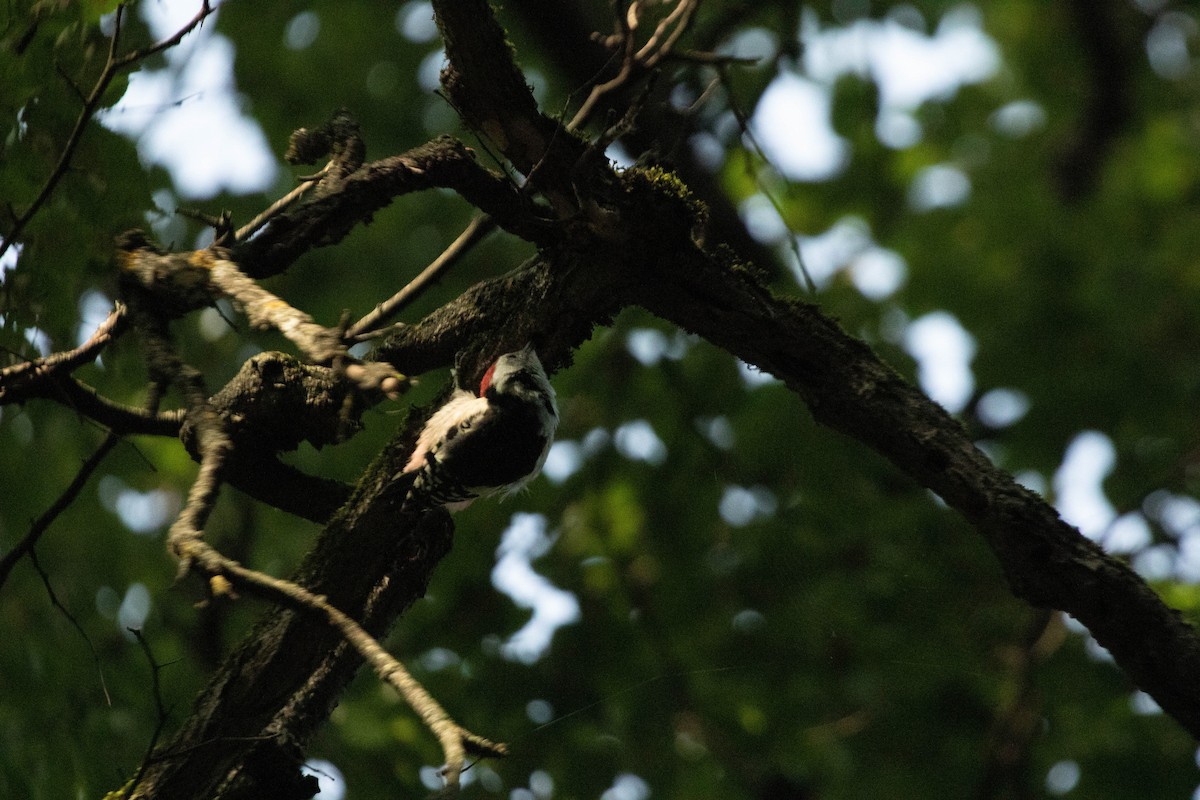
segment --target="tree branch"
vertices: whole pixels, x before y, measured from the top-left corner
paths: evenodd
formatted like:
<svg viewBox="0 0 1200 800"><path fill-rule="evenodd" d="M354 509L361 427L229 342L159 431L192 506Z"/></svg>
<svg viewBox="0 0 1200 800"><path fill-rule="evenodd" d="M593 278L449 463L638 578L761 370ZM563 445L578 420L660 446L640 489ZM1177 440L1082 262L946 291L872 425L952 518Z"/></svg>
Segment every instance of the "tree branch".
<svg viewBox="0 0 1200 800"><path fill-rule="evenodd" d="M80 366L95 360L106 346L123 332L127 326L125 305L118 303L114 309L85 342L73 350L55 353L45 357L19 363L0 370L0 406L13 401L12 396L30 392L29 386L69 373Z"/></svg>
<svg viewBox="0 0 1200 800"><path fill-rule="evenodd" d="M866 444L922 485L937 493L983 535L1003 568L1013 592L1035 606L1061 609L1083 622L1132 680L1192 734L1200 737L1200 688L1189 676L1200 674L1200 636L1127 566L1061 520L1054 508L995 466L974 445L959 422L881 361L865 343L848 335L814 305L776 297L762 284L751 266L703 249L690 237L699 212L667 177L631 171L625 173L626 196L607 200L618 204L628 241L577 242L571 253L555 253L513 274L480 284L420 323L398 332L379 349L379 358L412 359L415 353L465 348L477 332L509 329L542 336L548 364L564 364L570 351L626 302L635 303L778 377L804 400L817 421Z"/></svg>
<svg viewBox="0 0 1200 800"><path fill-rule="evenodd" d="M616 298L633 296L635 302L780 378L807 403L816 420L873 448L922 485L934 491L980 531L997 556L1015 594L1037 606L1059 608L1083 622L1132 679L1193 735L1200 737L1200 687L1191 677L1200 673L1200 636L1178 613L1167 607L1136 573L1061 520L1053 508L989 461L951 416L881 361L866 343L849 336L815 306L778 298L767 290L752 267L703 249L694 235L704 224L704 212L678 180L658 171L629 170L621 176L620 188L599 196L598 189L616 186L609 176L574 174L591 192L590 203L607 211L603 223L575 229L571 253L551 254L552 275L542 263L527 276L535 286L540 278L557 289L543 292L535 318L552 319L569 307L554 303L567 297L593 312L592 321L606 319ZM485 3L440 1L434 7L447 42L449 65L442 78L453 82L467 122L482 124L493 117L497 97L510 97L514 90L506 74L516 68ZM538 129L538 119L515 99L502 127L506 130ZM500 320L466 316L461 328L505 329ZM396 349L430 331L404 330L380 349ZM610 283L603 302L586 282L599 273ZM474 49L457 57L450 40L462 34ZM500 74L499 88L489 94L491 74ZM560 343L570 347L573 337L560 330ZM513 309L497 303L511 325ZM435 331L446 323L444 316L429 323ZM607 167L592 161L591 169L597 173Z"/></svg>
<svg viewBox="0 0 1200 800"><path fill-rule="evenodd" d="M373 310L347 329L346 334L347 339L369 339L379 334L372 330L392 318L419 297L447 271L455 265L477 243L496 228L495 220L484 214L473 218L461 234L436 259L395 295L377 306Z"/></svg>
<svg viewBox="0 0 1200 800"><path fill-rule="evenodd" d="M86 459L68 486L45 513L35 520L26 535L11 549L0 558L0 589L4 585L12 569L20 559L31 552L40 538L54 521L78 496L89 478L108 454L120 442L121 436L115 433L109 433L93 454Z"/></svg>
<svg viewBox="0 0 1200 800"><path fill-rule="evenodd" d="M132 434L162 436L178 436L183 418L183 412L179 410L156 412L117 403L102 396L92 387L67 374L50 381L27 384L21 393L15 392L8 398L9 402L20 403L36 398L51 399L119 434L125 435Z"/></svg>
<svg viewBox="0 0 1200 800"><path fill-rule="evenodd" d="M225 480L232 486L257 501L315 523L325 524L351 496L352 487L338 480L311 475L281 461L269 452L260 452L251 444L236 449L226 464Z"/></svg>
<svg viewBox="0 0 1200 800"><path fill-rule="evenodd" d="M1134 682L1193 735L1200 737L1200 686L1190 677L1200 673L1200 638L1193 627L1167 606L1136 573L1065 522L1045 500L1021 486L976 448L958 421L883 363L866 344L846 334L815 306L775 298L743 269L693 248L641 285L640 303L654 313L691 331L780 379L803 399L817 421L867 444L923 486L933 490L982 534L999 560L1014 594L1036 606L1060 609L1080 620Z"/></svg>
<svg viewBox="0 0 1200 800"><path fill-rule="evenodd" d="M516 169L534 181L533 175L536 170L536 187L548 200L560 218L569 218L578 211L575 190L574 168L588 151L585 142L539 111L525 76L515 63L512 49L485 0L434 0L435 17L444 40L448 62L441 75L442 89L469 126L495 143Z"/></svg>
<svg viewBox="0 0 1200 800"><path fill-rule="evenodd" d="M214 675L185 724L157 753L135 797L169 797L181 800L258 796L264 786L272 786L278 797L303 797L293 789L306 740L330 713L340 693L363 661L321 617L280 608L270 611ZM400 517L398 509L403 496L387 490L420 423L387 448L365 476L351 501L330 522L292 581L341 610L377 639L397 616L423 594L434 565L449 549L452 527L448 514L434 512L415 519Z"/></svg>
<svg viewBox="0 0 1200 800"><path fill-rule="evenodd" d="M233 248L232 257L249 277L259 279L283 272L308 249L335 244L400 195L431 188L451 188L476 207L490 214L503 229L533 242L545 242L552 232L509 181L477 164L466 145L446 135L402 154L367 163L341 180L323 179L320 195L273 218L259 234Z"/></svg>

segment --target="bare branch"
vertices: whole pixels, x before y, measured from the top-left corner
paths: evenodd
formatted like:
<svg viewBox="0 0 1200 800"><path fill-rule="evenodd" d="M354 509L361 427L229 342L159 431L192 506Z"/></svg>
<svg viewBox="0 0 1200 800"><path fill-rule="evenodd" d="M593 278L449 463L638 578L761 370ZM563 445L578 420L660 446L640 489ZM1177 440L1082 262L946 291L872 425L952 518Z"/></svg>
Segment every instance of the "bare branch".
<svg viewBox="0 0 1200 800"><path fill-rule="evenodd" d="M445 754L445 779L449 787L457 788L468 747L473 751L495 756L505 755L506 747L474 735L457 724L408 672L400 662L393 657L360 625L325 599L306 590L297 584L248 569L222 555L203 540L203 529L218 497L222 473L233 450L233 443L216 415L202 398L191 410L196 418L201 458L199 473L189 493L186 505L168 532L168 547L180 561L181 574L195 569L207 575L211 594L236 596L237 591L247 591L295 610L322 614L372 667L381 679L396 689L436 736ZM185 367L178 372L180 384L195 401L195 386Z"/></svg>
<svg viewBox="0 0 1200 800"><path fill-rule="evenodd" d="M0 558L0 588L2 588L15 564L27 554L32 554L37 542L50 526L76 499L89 478L108 454L121 441L121 435L109 433L99 447L82 465L69 485L50 507L32 524L30 529L15 546Z"/></svg>
<svg viewBox="0 0 1200 800"><path fill-rule="evenodd" d="M671 52L675 44L687 29L698 5L698 0L676 0L675 8L659 22L654 33L643 47L636 53L636 60L645 67L653 67L667 54Z"/></svg>
<svg viewBox="0 0 1200 800"><path fill-rule="evenodd" d="M319 325L311 317L258 285L227 257L228 251L217 247L180 254L162 253L152 246L141 231L130 231L121 237L118 259L128 292L136 287L144 292L155 301L155 312L175 316L208 304L220 297L228 298L241 308L253 326L262 329L274 327L317 364L332 363L344 369L343 375L365 392L381 391L392 396L406 388L405 377L381 364L360 364L349 355L342 330Z"/></svg>
<svg viewBox="0 0 1200 800"><path fill-rule="evenodd" d="M387 332L371 330L397 315L451 268L477 243L496 228L495 220L485 214L475 217L451 245L409 283L395 295L379 305L375 309L348 328L345 335L348 340L363 340L374 338Z"/></svg>
<svg viewBox="0 0 1200 800"><path fill-rule="evenodd" d="M237 264L209 250L197 253L193 261L202 260L208 269L213 286L222 294L240 306L253 326L261 329L275 328L316 363L327 363L348 357L340 331L319 325L309 315L294 308L277 296L265 290L241 272Z"/></svg>
<svg viewBox="0 0 1200 800"><path fill-rule="evenodd" d="M329 172L331 164L327 164L321 171L314 175L302 178L301 184L279 199L248 223L237 230L233 237L235 242L242 242L266 225L271 219L277 216L297 201L307 192L319 183L321 179Z"/></svg>
<svg viewBox="0 0 1200 800"><path fill-rule="evenodd" d="M344 687L363 661L321 614L295 612L277 605L266 613L253 636L229 654L181 728L157 753L137 797L211 798L232 787L256 797L264 782L275 787L294 780L303 759L302 746L329 714ZM389 447L363 479L346 507L332 518L292 580L358 622L372 636L381 637L398 614L423 594L434 565L449 550L452 528L449 515L432 513L413 519L397 515L397 499L384 490L406 448L403 438Z"/></svg>
<svg viewBox="0 0 1200 800"><path fill-rule="evenodd" d="M225 479L227 483L257 501L315 523L326 523L340 507L344 505L351 495L352 486L337 480L311 475L281 461L270 452L261 452L252 446L235 449L226 466Z"/></svg>
<svg viewBox="0 0 1200 800"><path fill-rule="evenodd" d="M676 0L675 6L658 24L646 43L637 49L636 32L640 3L636 2L630 6L628 15L615 14L618 30L617 34L606 39L605 43L611 46L618 44L622 51L622 60L620 69L615 77L593 87L587 99L567 126L572 131L585 125L604 96L621 88L654 69L663 59L672 56L675 45L690 25L698 4L698 0ZM691 54L693 59L697 56L710 54Z"/></svg>
<svg viewBox="0 0 1200 800"><path fill-rule="evenodd" d="M97 391L69 375L73 370L94 360L107 345L128 328L127 307L120 302L87 341L77 348L14 365L0 371L0 405L20 403L33 398L48 398L62 403L75 411L108 427L113 433L121 435L133 433L172 436L178 435L182 418L182 412L159 413L152 409L140 409L115 403L99 395Z"/></svg>
<svg viewBox="0 0 1200 800"><path fill-rule="evenodd" d="M40 396L56 400L76 412L99 423L114 432L123 435L137 434L174 437L179 435L184 415L183 410L172 410L160 412L120 404L103 397L95 389L72 377L67 376L46 387L43 394L29 396Z"/></svg>
<svg viewBox="0 0 1200 800"><path fill-rule="evenodd" d="M238 590L250 592L295 610L322 614L372 667L381 679L397 690L439 740L445 754L447 786L457 788L468 745L475 751L498 756L508 752L505 747L472 734L453 721L442 708L407 671L401 663L393 657L361 626L322 597L307 591L297 584L248 569L222 555L203 540L203 529L218 497L222 474L235 446L215 413L200 396L198 405L192 407L192 415L196 418L201 457L199 473L189 492L186 505L167 533L168 548L180 561L181 575L195 568L208 577L209 588L213 595L235 595ZM186 367L178 372L178 382L194 402L197 398L195 383Z"/></svg>
<svg viewBox="0 0 1200 800"><path fill-rule="evenodd" d="M209 590L213 596L236 596L237 591L251 592L296 610L321 614L375 670L379 677L397 690L437 737L445 753L447 786L457 787L467 750L502 756L507 748L470 733L454 722L416 680L359 624L327 600L293 583L251 570L220 554L203 540L204 529L216 503L225 472L235 452L235 443L220 415L208 398L199 371L180 359L166 333L165 322L140 305L134 307L135 320L141 334L152 373L170 380L184 394L189 424L199 454L200 468L184 507L168 531L167 547L180 563L180 576L195 569L207 577ZM313 323L297 320L292 309L271 309L283 303L264 293L230 263L205 250L187 259L190 267L211 272L213 282L245 305L254 321L258 316L292 333ZM151 261L156 255L146 248L126 253L126 267L152 280L156 276L177 277L155 265L135 264L138 252ZM143 761L137 781L144 775L148 759Z"/></svg>
<svg viewBox="0 0 1200 800"><path fill-rule="evenodd" d="M77 619L62 603L53 588L49 576L42 567L36 555L36 551L31 547L28 551L30 562L42 581L43 585L52 604L68 621L84 640L91 654L97 673L106 704L111 706L112 702L99 654L91 638Z"/></svg>
<svg viewBox="0 0 1200 800"><path fill-rule="evenodd" d="M434 734L443 750L445 761L444 776L448 788L457 789L467 753L493 757L507 755L507 746L475 735L454 721L437 702L397 659L390 654L360 625L321 596L313 594L297 584L248 569L203 543L199 537L188 536L186 551L189 563L211 577L210 584L223 579L230 587L222 591L239 590L254 594L296 611L322 615L373 669L379 678L399 694Z"/></svg>
<svg viewBox="0 0 1200 800"><path fill-rule="evenodd" d="M111 44L110 59L117 71L177 45L188 34L203 23L206 18L217 9L210 5L210 0L202 0L200 9L194 17L172 35L148 47L133 51L119 59L113 60L113 55L116 49L119 26L115 29ZM118 8L122 8L127 4L123 3Z"/></svg>
<svg viewBox="0 0 1200 800"><path fill-rule="evenodd" d="M154 657L149 644L140 629L130 628L128 630L133 634L142 650L151 669L151 687L156 709L156 723L143 758L133 778L124 788L123 798L129 798L144 776L154 750L169 719L169 713L164 704L161 689L160 673L163 668Z"/></svg>
<svg viewBox="0 0 1200 800"><path fill-rule="evenodd" d="M621 66L616 76L609 80L593 87L587 99L567 126L572 130L582 127L590 117L601 98L606 94L627 82L632 75L637 59L634 32L636 20L634 13L637 4L630 6L629 14L614 14L618 32L613 37L620 46L622 54Z"/></svg>
<svg viewBox="0 0 1200 800"><path fill-rule="evenodd" d="M358 429L359 414L373 402L371 396L330 368L306 364L291 356L276 352L263 352L247 360L235 376L209 399L210 404L221 418L231 438L239 444L230 456L224 477L231 484L256 500L316 522L325 522L350 496L351 488L340 481L309 475L280 461L275 454L294 450L305 441L317 448L347 440ZM201 456L194 426L188 423L180 434L190 453L198 460Z"/></svg>
<svg viewBox="0 0 1200 800"><path fill-rule="evenodd" d="M0 405L13 402L10 396L21 393L30 394L30 384L46 381L71 372L78 367L95 360L103 349L127 328L126 307L118 302L113 310L87 341L73 350L55 353L45 357L17 364L0 370Z"/></svg>
<svg viewBox="0 0 1200 800"><path fill-rule="evenodd" d="M323 194L275 216L261 232L233 248L232 257L249 277L259 279L282 272L304 253L313 248L337 243L357 226L401 195L434 187L453 189L471 204L494 218L498 225L513 234L540 244L549 243L559 234L509 179L487 170L475 161L469 148L453 137L443 136L407 152L368 163L338 181L336 191Z"/></svg>

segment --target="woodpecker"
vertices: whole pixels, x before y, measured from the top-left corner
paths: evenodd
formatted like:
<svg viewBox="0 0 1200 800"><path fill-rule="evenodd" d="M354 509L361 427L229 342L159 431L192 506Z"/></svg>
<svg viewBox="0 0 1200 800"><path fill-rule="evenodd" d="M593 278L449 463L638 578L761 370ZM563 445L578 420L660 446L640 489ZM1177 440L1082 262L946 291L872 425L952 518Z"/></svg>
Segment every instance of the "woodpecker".
<svg viewBox="0 0 1200 800"><path fill-rule="evenodd" d="M476 497L504 492L510 494L520 489L541 470L559 421L555 393L531 343L520 350L500 355L485 373L476 392L457 387L446 402L433 413L419 435L415 447L401 475L416 473L402 510L418 511L442 505L452 512L463 509Z"/></svg>

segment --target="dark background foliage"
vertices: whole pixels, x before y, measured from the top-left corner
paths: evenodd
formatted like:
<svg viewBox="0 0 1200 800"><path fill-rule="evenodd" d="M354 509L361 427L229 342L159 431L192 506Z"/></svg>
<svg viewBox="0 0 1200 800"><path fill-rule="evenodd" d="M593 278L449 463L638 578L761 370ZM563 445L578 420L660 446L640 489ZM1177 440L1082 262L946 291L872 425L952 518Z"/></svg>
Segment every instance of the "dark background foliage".
<svg viewBox="0 0 1200 800"><path fill-rule="evenodd" d="M869 450L815 425L798 399L778 384L748 381L730 356L631 309L590 339L555 381L577 470L505 503L480 503L459 517L454 550L440 565L428 595L397 627L387 644L466 727L512 743L512 757L472 768L472 796L543 797L641 797L626 775L640 776L654 797L1042 797L1190 797L1200 783L1194 741L1138 693L1078 626L1013 599L990 551L963 521ZM851 146L845 167L824 181L786 182L737 136L733 107L748 115L777 74L804 71L797 27L911 19L929 36L959 6L932 0L894 7L876 3L707 3L685 41L699 49L721 48L752 29L772 43L757 66L737 68L692 116L674 114L672 87L695 99L715 74L698 64L669 63L635 133L704 194L718 223L766 186L793 232L814 236L851 214L906 265L906 282L883 299L863 294L846 268L825 279L815 301L908 376L919 377L903 335L909 320L948 311L974 339L974 392L961 417L997 461L1055 498L1066 447L1086 430L1107 436L1116 458L1102 485L1116 519L1150 533L1129 554L1176 608L1195 608L1197 398L1200 381L1200 177L1196 14L1187 3L1003 1L977 9L1002 61L992 77L914 108L920 139L898 148L877 139L878 86L868 77L845 77L833 86L832 124ZM178 442L141 437L122 444L36 549L55 596L88 635L83 639L26 560L0 592L0 796L99 797L134 773L157 720L149 661L124 626L141 626L162 672L164 702L177 722L211 669L262 609L255 601L197 610L161 539L196 469ZM232 43L238 104L280 154L291 132L345 106L361 123L370 158L397 153L444 132L466 135L453 110L417 78L439 64L440 40L412 41L396 22L427 7L353 2L317 6L231 2L206 24ZM64 182L23 234L21 257L3 276L1 339L11 361L33 355L40 334L54 351L72 347L113 295L112 236L126 228L153 226L164 244L190 248L203 226L164 214L179 204L249 219L303 172L280 165L276 184L257 194L188 198L125 137L91 124ZM80 107L72 85L90 87L108 49L103 9L10 1L0 8L0 202L23 209L52 169ZM267 286L326 324L369 310L432 260L470 219L471 208L448 192L404 196L336 247L314 251ZM394 696L360 675L309 753L344 772L349 798L421 794L422 766L439 761L435 743ZM104 432L57 403L36 402L0 410L0 548L9 549L67 485ZM498 12L547 112L571 114L596 53L571 33L613 29L606 2L512 2ZM578 600L580 614L533 664L506 657L503 644L531 615L490 583L500 538L517 513L538 513L552 544L533 568ZM316 527L227 491L207 532L219 549L262 570L285 576L311 543ZM217 387L255 350L283 348L282 340L195 314L175 327L186 354ZM398 425L400 404L370 411L363 434L335 448L301 450L290 460L309 471L352 480ZM408 313L410 321L532 254L530 244L494 234ZM145 379L133 341L122 341L78 374L116 400L137 404ZM908 199L922 169L949 163L970 179L970 196L946 208L920 209ZM723 236L773 274L780 293L805 296L785 244L757 241L732 227ZM994 427L979 401L996 388L1019 392L1029 410L1012 424ZM1020 100L1037 104L1041 122L1019 137L996 123L996 111ZM706 173L687 143L697 132L723 148ZM638 459L636 421L647 422L665 449ZM633 358L631 340L663 345L652 364ZM286 45L293 25L319 26L307 47ZM431 374L403 402L430 400L442 378ZM152 41L136 14L129 14L128 46ZM157 57L142 68L178 75L181 62ZM119 78L104 100L115 104L127 84Z"/></svg>

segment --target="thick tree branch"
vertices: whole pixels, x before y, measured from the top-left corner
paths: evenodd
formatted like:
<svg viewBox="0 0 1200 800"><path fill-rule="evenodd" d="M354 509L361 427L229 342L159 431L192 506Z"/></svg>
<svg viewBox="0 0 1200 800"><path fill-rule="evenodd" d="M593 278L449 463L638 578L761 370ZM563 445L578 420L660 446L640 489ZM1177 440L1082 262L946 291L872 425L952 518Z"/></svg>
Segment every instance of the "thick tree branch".
<svg viewBox="0 0 1200 800"><path fill-rule="evenodd" d="M147 308L151 304L165 317L175 316L209 304L222 297L228 298L238 305L255 328L276 328L316 363L326 363L347 358L340 331L316 324L310 316L263 289L243 273L222 248L211 248L184 253L162 253L152 246L140 231L131 231L121 236L118 260L127 294L136 285L145 296L139 301Z"/></svg>
<svg viewBox="0 0 1200 800"><path fill-rule="evenodd" d="M866 443L956 509L984 535L1001 564L1015 593L1035 605L1062 609L1083 622L1135 682L1194 735L1200 736L1200 688L1190 676L1200 673L1200 637L1129 568L1061 520L1053 508L992 464L948 413L884 364L865 343L847 335L815 306L774 297L751 269L705 250L695 239L705 214L681 183L662 173L633 171L624 174L620 191L598 192L615 184L603 175L582 175L575 160L575 178L592 192L590 206L606 209L602 223L575 229L570 253L551 254L553 267L540 263L524 274L525 288L538 287L526 318L568 321L554 331L565 347L581 341L586 325L570 326L568 309L583 308L580 320L603 321L625 297L784 380L807 404L818 421ZM468 122L481 125L498 117L509 132L540 131L540 117L523 103L510 74L518 69L485 2L435 2L450 62L442 76ZM448 313L387 342L384 349L396 350L430 332L444 332L443 343L456 337L443 326L457 315ZM469 314L453 323L461 329L508 330L514 317L510 304L497 303L507 322ZM542 138L544 155L518 149L528 160L560 160L562 155L550 151L551 136ZM596 292L595 275L604 274L608 291ZM495 280L473 294L501 289ZM507 110L499 112L496 98L509 98ZM606 169L592 161L592 173Z"/></svg>
<svg viewBox="0 0 1200 800"><path fill-rule="evenodd" d="M476 207L486 212L508 231L531 241L544 241L547 235L546 226L538 222L532 207L509 181L479 165L468 148L453 137L443 136L403 154L364 164L353 173L339 180L325 179L318 197L274 217L260 233L233 249L232 257L249 277L258 279L283 272L304 253L313 248L337 243L353 229L401 195L430 188L451 188Z"/></svg>
<svg viewBox="0 0 1200 800"><path fill-rule="evenodd" d="M879 360L866 344L849 336L814 306L777 299L743 273L695 248L643 287L641 301L648 309L778 377L803 398L818 421L869 445L922 485L934 491L980 531L996 555L1015 594L1036 606L1062 609L1082 622L1135 682L1196 737L1200 735L1200 686L1190 677L1200 673L1200 638L1177 612L1167 607L1136 573L1066 523L1046 501L1018 484L974 446L959 422Z"/></svg>
<svg viewBox="0 0 1200 800"><path fill-rule="evenodd" d="M688 142L698 125L698 115L692 111L675 109L666 96L671 84L661 80L659 89L639 112L637 126L622 134L619 140L631 157L639 158L648 153L652 159L668 164L709 209L708 232L713 240L727 243L737 252L774 276L786 273L776 251L750 235L719 177L698 161ZM614 76L622 61L591 36L595 24L581 13L585 4L556 0L521 0L505 5L507 12L519 16L523 28L535 34L542 54L549 59L568 86L585 88L597 81L607 81ZM606 95L600 107L618 118L626 113L634 93L628 90ZM725 13L736 16L752 14L757 7L752 4L744 9L724 8ZM716 25L716 29L727 30L728 25ZM715 46L715 41L704 42L705 46Z"/></svg>
<svg viewBox="0 0 1200 800"><path fill-rule="evenodd" d="M156 380L173 382L185 398L189 433L194 439L200 467L184 507L167 534L168 549L180 559L181 576L194 569L207 578L212 597L221 598L240 590L266 597L296 611L317 613L408 700L441 741L446 756L448 785L456 789L467 749L496 755L505 752L503 747L474 735L457 725L392 656L388 654L368 632L321 593L311 592L299 584L249 570L216 552L203 538L205 524L214 507L236 443L229 430L240 415L220 415L209 399L199 372L180 359L168 337L166 322L143 303L147 297L136 294L132 314L141 337L147 363ZM311 780L301 776L292 751L272 750L264 754L260 748L244 766L209 774L201 796L236 794L238 781L249 775L255 794L264 786L272 786L273 797L309 797ZM181 796L160 786L171 774L152 771L148 758L138 770L138 779L147 782L126 790L126 796ZM296 735L294 709L286 708L286 725L270 728L239 740L275 743L276 736ZM278 772L265 776L257 772L265 755ZM171 280L178 280L176 273L153 271ZM287 695L277 690L270 693L274 702ZM198 788L195 779L186 786L190 792ZM251 446L246 436L235 447ZM388 473L395 474L394 466L384 463ZM250 368L251 375L265 372L260 368ZM391 480L376 485L387 490Z"/></svg>
<svg viewBox="0 0 1200 800"><path fill-rule="evenodd" d="M634 302L776 376L805 401L817 421L867 444L925 487L934 491L981 532L995 553L1015 594L1036 606L1061 609L1083 622L1128 675L1191 733L1200 737L1200 687L1189 677L1200 672L1200 641L1195 630L1170 608L1122 561L1111 557L1060 518L1051 505L1017 483L976 448L959 422L879 359L867 344L848 335L814 305L775 297L748 266L707 252L689 236L697 212L662 179L628 172L629 193L621 202L629 242L595 242L478 286L421 323L401 331L380 348L380 357L406 359L411 351L433 346L450 350L467 346L475 331L506 329L513 319L563 323L546 329L516 327L544 337L548 363L563 363L569 350L587 338L590 323L603 323L623 302Z"/></svg>
<svg viewBox="0 0 1200 800"><path fill-rule="evenodd" d="M321 595L312 592L294 582L280 579L249 569L226 557L202 542L197 532L186 532L187 554L198 569L213 579L223 579L229 583L232 591L254 594L300 614L317 617L338 631L342 637L376 673L379 679L397 691L437 738L442 748L445 761L444 774L447 788L452 792L457 790L467 754L496 757L506 755L507 747L472 733L453 720L436 700L411 675L402 663L385 650L379 641L354 620Z"/></svg>
<svg viewBox="0 0 1200 800"><path fill-rule="evenodd" d="M226 466L225 479L229 484L255 500L312 522L325 523L349 498L353 487L337 480L311 475L279 460L271 453L258 452L252 447L238 448L230 457Z"/></svg>
<svg viewBox="0 0 1200 800"><path fill-rule="evenodd" d="M303 614L315 614L334 628L375 671L381 679L397 690L434 734L443 748L447 787L457 790L467 751L494 756L506 754L506 748L469 732L453 720L411 675L401 663L387 652L363 627L320 594L311 592L298 584L249 569L222 555L204 541L203 534L206 521L215 504L221 481L235 448L233 439L219 417L195 389L195 382L186 367L178 371L179 383L191 399L202 404L190 409L189 417L196 419L195 428L200 456L200 471L189 493L188 502L168 533L168 547L179 558L182 572L195 571L207 577L213 595L234 595L238 592L251 593ZM143 762L139 775L144 775L147 764Z"/></svg>
<svg viewBox="0 0 1200 800"><path fill-rule="evenodd" d="M471 128L496 143L503 154L548 200L560 217L571 217L578 209L575 193L575 168L588 152L585 142L539 111L524 75L515 63L511 46L485 0L436 0L433 4L437 21L444 40L448 62L441 75L442 86L448 98Z"/></svg>
<svg viewBox="0 0 1200 800"><path fill-rule="evenodd" d="M1061 609L1083 622L1132 679L1194 735L1200 735L1200 688L1188 677L1200 671L1200 638L1178 613L1168 608L1134 571L1061 520L1052 507L995 466L973 444L957 421L879 360L867 345L849 336L814 306L774 298L746 273L695 248L640 287L647 292L638 301L647 308L778 377L803 398L818 421L867 444L956 509L983 534L999 560L1014 592L1036 606Z"/></svg>
<svg viewBox="0 0 1200 800"><path fill-rule="evenodd" d="M149 243L142 232L134 230L122 235L118 256L124 292L146 308L153 306L163 318L170 318L209 304L217 298L224 297L233 301L246 315L253 326L261 329L275 328L317 364L333 363L341 377L354 384L360 391L379 396L397 397L408 386L405 377L379 363L362 363L349 355L343 329L320 326L307 314L262 288L229 259L225 248L215 247L184 253L161 253Z"/></svg>
<svg viewBox="0 0 1200 800"><path fill-rule="evenodd" d="M339 481L308 475L278 460L276 454L295 450L304 441L318 448L344 441L360 429L359 417L371 400L348 381L340 380L334 369L306 364L284 353L266 352L249 359L229 382L210 399L211 406L223 420L230 435L238 444L227 460L225 478L232 485L257 500L315 522L326 522L349 497L352 488ZM193 426L185 425L180 435L193 457L200 458Z"/></svg>
<svg viewBox="0 0 1200 800"><path fill-rule="evenodd" d="M276 797L303 797L295 783L304 743L330 711L362 660L322 618L280 609L270 611L214 676L181 730L158 752L135 797L205 798L261 796L264 786L272 787ZM368 472L355 496L329 524L293 580L314 594L322 595L377 639L399 613L422 595L434 565L449 550L452 528L448 515L433 513L418 518L412 527L402 526L398 508L403 496L385 488L403 460L403 441L388 449Z"/></svg>

